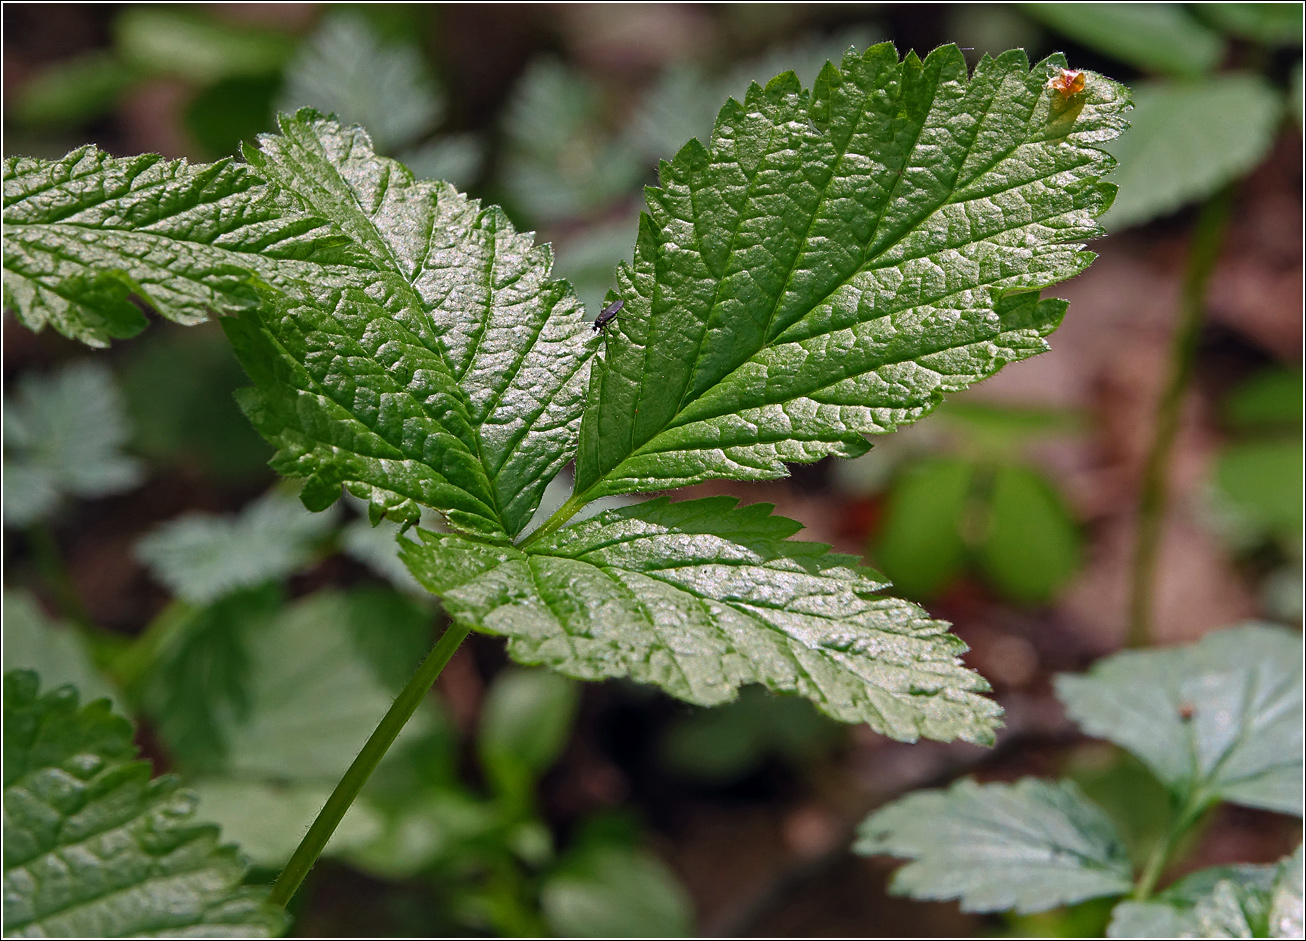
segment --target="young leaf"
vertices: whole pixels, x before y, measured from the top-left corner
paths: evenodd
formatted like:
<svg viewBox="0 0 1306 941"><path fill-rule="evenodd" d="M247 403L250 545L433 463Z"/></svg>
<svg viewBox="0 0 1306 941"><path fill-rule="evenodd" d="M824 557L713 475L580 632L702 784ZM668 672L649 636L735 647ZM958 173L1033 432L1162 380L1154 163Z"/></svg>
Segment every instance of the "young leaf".
<svg viewBox="0 0 1306 941"><path fill-rule="evenodd" d="M109 370L99 362L74 361L48 377L26 376L19 385L18 394L4 404L4 522L11 526L25 526L51 514L66 496L99 497L129 490L141 480L143 468L137 460L121 452L131 434L119 393Z"/></svg>
<svg viewBox="0 0 1306 941"><path fill-rule="evenodd" d="M334 524L333 514L309 514L295 497L271 491L244 508L238 517L221 517L200 513L190 513L164 524L136 543L136 554L174 594L193 604L205 605L233 591L283 579L308 563L316 544Z"/></svg>
<svg viewBox="0 0 1306 941"><path fill-rule="evenodd" d="M963 911L997 911L1012 908L1024 914L1097 897L1130 892L1132 874L1127 852L1109 818L1069 781L1047 782L1027 777L1013 785L959 781L946 791L919 791L882 808L862 822L854 851L866 855L893 855L913 860L895 874L891 891L921 899L959 899Z"/></svg>
<svg viewBox="0 0 1306 941"><path fill-rule="evenodd" d="M1135 109L1130 116L1131 131L1107 148L1121 165L1114 179L1122 192L1102 221L1106 227L1114 232L1173 212L1189 202L1206 198L1227 183L1248 173L1266 157L1284 113L1283 95L1258 76L1247 73L1229 73L1194 82L1176 83L1141 83L1133 88Z"/></svg>
<svg viewBox="0 0 1306 941"><path fill-rule="evenodd" d="M736 507L732 497L717 497L672 504L664 499L602 513L519 548L489 545L458 535L418 531L422 541L401 543L404 561L421 584L439 595L450 616L479 629L509 636L509 653L521 664L543 664L582 680L621 676L653 684L689 702L710 706L734 699L741 684L760 683L773 690L805 695L829 715L847 722L861 722L902 741L930 738L991 743L999 709L978 694L988 688L982 678L960 666L963 643L913 604L876 594L886 586L849 557L830 554L826 545L789 541L800 525L772 515L767 504Z"/></svg>
<svg viewBox="0 0 1306 941"><path fill-rule="evenodd" d="M618 271L623 310L594 369L577 459L577 496L677 487L716 477L763 480L785 475L784 463L862 454L869 446L864 435L887 432L932 410L945 393L962 389L1006 364L1041 352L1067 305L1039 298L1038 289L1082 271L1093 258L1076 241L1102 233L1092 219L1109 206L1115 187L1099 180L1115 163L1097 146L1121 132L1128 101L1123 87L1094 75L1082 93L1067 98L1045 85L1066 62L1056 55L1030 70L1021 51L981 61L971 78L955 45L902 60L884 43L825 68L809 94L789 72L721 109L710 150L693 140L660 169L661 187L649 188L633 264Z"/></svg>
<svg viewBox="0 0 1306 941"><path fill-rule="evenodd" d="M947 458L924 460L901 475L889 494L885 519L875 544L874 561L881 566L896 589L914 598L928 598L947 585L965 564L967 551L962 533L975 475L975 467L969 461Z"/></svg>
<svg viewBox="0 0 1306 941"><path fill-rule="evenodd" d="M1115 742L1143 760L1164 783L1194 808L1218 800L1301 815L1303 670L1301 635L1264 624L1251 623L1207 635L1195 644L1180 648L1122 652L1098 662L1086 675L1058 675L1055 687L1070 716L1088 733Z"/></svg>
<svg viewBox="0 0 1306 941"><path fill-rule="evenodd" d="M262 891L240 887L247 867L233 846L219 846L217 828L194 823L194 796L178 790L175 778L149 779L149 763L136 761L130 723L111 713L103 699L79 709L76 690L66 686L39 696L39 679L30 671L14 671L4 677L4 933L8 937L274 936L286 926L285 913L265 902Z"/></svg>
<svg viewBox="0 0 1306 941"><path fill-rule="evenodd" d="M1302 933L1302 850L1300 846L1297 851L1276 865L1247 865L1215 867L1197 872L1181 880L1147 902L1125 902L1116 907L1108 931L1108 938L1163 938L1186 937L1215 938L1300 938Z"/></svg>
<svg viewBox="0 0 1306 941"><path fill-rule="evenodd" d="M313 284L309 299L268 295L262 312L247 310L223 323L256 387L241 402L260 431L281 449L272 465L284 474L308 477L303 500L313 509L334 501L342 484L372 503L372 514L416 522L418 504L443 510L453 525L498 538L516 535L530 518L544 488L570 456L579 422L591 345L575 297L564 283L548 280L550 252L514 230L498 208L483 210L447 185L416 182L402 166L373 154L366 134L304 112L282 120L282 137L264 137L248 158L263 176L303 199L371 257L372 270Z"/></svg>

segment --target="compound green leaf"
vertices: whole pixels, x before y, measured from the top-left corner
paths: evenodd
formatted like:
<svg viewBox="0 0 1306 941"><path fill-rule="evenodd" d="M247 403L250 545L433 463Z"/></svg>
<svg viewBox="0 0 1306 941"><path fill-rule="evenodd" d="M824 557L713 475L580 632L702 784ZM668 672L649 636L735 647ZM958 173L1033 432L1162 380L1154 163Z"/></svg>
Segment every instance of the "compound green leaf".
<svg viewBox="0 0 1306 941"><path fill-rule="evenodd" d="M252 587L289 576L309 563L314 549L335 523L331 514L309 514L298 499L274 490L248 505L237 517L224 517L192 512L162 525L137 543L136 554L175 595L195 605L205 605L235 590Z"/></svg>
<svg viewBox="0 0 1306 941"><path fill-rule="evenodd" d="M522 664L543 664L582 680L624 676L655 685L684 700L709 706L734 699L740 686L751 682L807 697L830 716L849 722L866 722L880 732L908 742L924 737L991 743L999 708L979 695L988 685L958 661L965 644L915 606L877 593L886 586L848 556L833 555L821 544L788 541L800 524L771 515L768 504L736 507L733 498L718 497L672 504L664 499L605 512L530 543L527 549L487 545L462 536L420 532L421 542L401 542L403 558L417 580L440 597L449 615L476 628L508 637L509 653Z"/></svg>
<svg viewBox="0 0 1306 941"><path fill-rule="evenodd" d="M1223 39L1196 19L1180 4L1154 3L1101 3L1041 2L1020 5L1021 10L1085 46L1146 70L1183 76L1192 76L1211 70L1219 64L1224 48Z"/></svg>
<svg viewBox="0 0 1306 941"><path fill-rule="evenodd" d="M1301 816L1303 674L1301 635L1269 625L1252 623L1206 635L1197 644L1169 649L1122 652L1100 661L1085 675L1058 675L1055 687L1070 716L1089 734L1107 739L1134 753L1174 792L1195 808L1218 799Z"/></svg>
<svg viewBox="0 0 1306 941"><path fill-rule="evenodd" d="M824 69L810 93L788 72L720 110L710 149L693 140L660 169L660 187L648 189L633 264L618 271L624 310L606 333L606 352L595 364L577 459L578 496L676 487L715 477L767 479L785 475L784 462L864 454L867 434L885 433L930 411L947 392L960 390L1011 362L1041 352L1066 308L1063 301L1039 299L1038 289L1081 272L1094 257L1077 242L1102 233L1092 218L1108 208L1115 188L1099 178L1115 164L1098 146L1121 132L1129 100L1122 86L1095 75L1069 100L1046 86L1065 61L1054 56L1030 70L1020 50L980 62L971 78L956 46L940 47L923 62L883 44Z"/></svg>
<svg viewBox="0 0 1306 941"><path fill-rule="evenodd" d="M4 406L4 524L21 527L52 514L66 497L100 497L132 489L143 478L141 463L122 451L131 433L119 391L109 370L102 363L76 360L49 376L25 376Z"/></svg>
<svg viewBox="0 0 1306 941"><path fill-rule="evenodd" d="M891 891L921 899L960 899L962 911L997 911L1013 908L1024 914L1097 897L1129 893L1132 874L1127 852L1110 819L1070 781L1050 782L1027 778L1013 784L980 784L964 779L945 791L918 791L881 809L862 822L854 851L866 855L892 855L913 860L895 874Z"/></svg>
<svg viewBox="0 0 1306 941"><path fill-rule="evenodd" d="M1134 111L1130 115L1130 131L1108 147L1121 166L1113 178L1121 192L1102 222L1113 232L1176 211L1188 202L1204 199L1229 182L1247 174L1267 156L1284 113L1284 96L1259 76L1248 73L1230 73L1192 82L1143 82L1133 88Z"/></svg>
<svg viewBox="0 0 1306 941"><path fill-rule="evenodd" d="M266 903L261 891L240 886L247 867L234 846L219 846L217 828L194 823L195 799L170 777L150 780L148 763L136 760L130 723L112 713L104 699L79 709L76 690L66 686L39 696L39 679L30 671L15 671L4 678L4 932L6 937L265 937L279 934L285 926L285 912Z"/></svg>
<svg viewBox="0 0 1306 941"><path fill-rule="evenodd" d="M307 201L374 261L368 276L317 282L306 299L267 296L263 311L247 310L223 323L256 387L241 402L262 433L281 448L272 465L286 475L308 477L304 502L317 509L335 499L342 484L372 503L373 514L416 522L419 504L439 508L459 527L490 536L516 535L530 518L547 483L569 458L578 430L589 357L595 348L569 286L549 279L550 251L515 231L498 208L483 209L446 184L418 182L399 163L375 156L362 129L341 127L306 110L282 121L282 136L265 136L246 156L263 176Z"/></svg>

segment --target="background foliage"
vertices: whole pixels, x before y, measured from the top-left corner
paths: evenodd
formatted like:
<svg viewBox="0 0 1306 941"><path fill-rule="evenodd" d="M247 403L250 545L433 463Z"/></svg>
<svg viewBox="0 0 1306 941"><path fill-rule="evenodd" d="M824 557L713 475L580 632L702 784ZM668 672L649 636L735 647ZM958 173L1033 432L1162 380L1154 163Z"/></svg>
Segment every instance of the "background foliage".
<svg viewBox="0 0 1306 941"><path fill-rule="evenodd" d="M508 667L497 644L472 639L342 828L296 910L295 934L490 932L510 934L839 933L936 933L1101 931L1106 915L1089 903L1039 916L968 915L943 902L919 907L883 896L889 862L846 855L853 824L902 792L976 772L983 782L1064 776L1125 825L1126 846L1148 827L1149 772L1123 752L1082 739L1055 703L1051 675L1084 669L1120 644L1134 502L1147 431L1165 372L1176 293L1195 204L1234 181L1236 214L1210 289L1196 372L1173 460L1174 490L1158 581L1159 639L1189 640L1252 615L1294 625L1301 620L1300 8L1292 5L1110 6L1035 4L852 9L799 6L525 8L301 5L262 16L236 6L6 9L6 152L56 157L89 140L108 152L212 160L273 127L273 111L306 103L367 126L379 150L504 208L515 227L553 244L557 267L593 313L633 247L642 186L688 137L705 137L723 99L790 67L809 85L825 59L884 38L923 54L944 41L995 54L1022 45L1035 60L1055 49L1134 88L1133 130L1113 146L1121 188L1095 268L1067 288L1072 305L1051 352L947 402L930 423L884 438L864 458L802 467L785 481L752 485L744 503L770 502L840 551L864 556L934 615L952 620L1008 713L998 749L902 745L830 723L801 701L749 691L735 705L701 712L624 683L586 686ZM73 680L87 701L104 692L139 722L145 755L199 793L201 812L252 858L251 882L265 881L286 856L355 746L429 644L443 617L394 559L391 523L371 530L362 504L313 517L273 484L268 449L230 399L245 377L218 330L154 322L143 335L91 354L48 331L33 335L5 316L5 665L39 668L43 691ZM1277 863L1296 847L1296 823L1266 810L1222 809L1198 830L1189 865ZM135 636L149 655L105 678L102 665ZM556 507L568 490L559 483L544 495Z"/></svg>

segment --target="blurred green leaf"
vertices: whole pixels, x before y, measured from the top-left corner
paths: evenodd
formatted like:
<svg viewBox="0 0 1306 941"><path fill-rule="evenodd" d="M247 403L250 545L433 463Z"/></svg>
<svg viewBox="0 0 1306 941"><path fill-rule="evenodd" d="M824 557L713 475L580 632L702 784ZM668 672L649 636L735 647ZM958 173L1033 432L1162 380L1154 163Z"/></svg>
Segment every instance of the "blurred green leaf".
<svg viewBox="0 0 1306 941"><path fill-rule="evenodd" d="M429 594L412 576L398 555L399 549L400 525L389 520L381 520L374 527L366 518L353 520L342 528L340 536L343 551L389 581L396 588L409 594L428 599Z"/></svg>
<svg viewBox="0 0 1306 941"><path fill-rule="evenodd" d="M397 694L412 675L434 642L435 619L428 596L420 602L397 593L389 588L368 586L354 589L344 596L345 625L358 651L384 685Z"/></svg>
<svg viewBox="0 0 1306 941"><path fill-rule="evenodd" d="M486 843L503 849L502 821L495 806L458 788L429 788L414 794L402 804L391 807L382 815L379 834L367 843L349 848L344 854L350 864L381 878L404 879L431 868L441 868L452 874L445 877L446 888L452 888L453 874L470 863L474 866L487 855Z"/></svg>
<svg viewBox="0 0 1306 941"><path fill-rule="evenodd" d="M1132 755L1104 743L1092 743L1075 756L1066 770L1066 776L1078 785L1088 799L1103 809L1116 825L1133 863L1141 871L1158 842L1166 837L1174 814L1169 791L1144 764Z"/></svg>
<svg viewBox="0 0 1306 941"><path fill-rule="evenodd" d="M1204 3L1196 6L1197 12L1227 32L1237 36L1270 45L1302 45L1303 9L1300 3L1271 2L1263 3L1242 2L1238 3Z"/></svg>
<svg viewBox="0 0 1306 941"><path fill-rule="evenodd" d="M272 622L249 637L248 709L246 718L224 717L223 730L228 743L228 757L224 764L225 776L335 784L392 703L393 694L360 655L349 627L350 610L347 596L331 591L320 591L284 608ZM422 734L424 723L421 711L408 723L400 737ZM373 629L385 632L387 625L377 624Z"/></svg>
<svg viewBox="0 0 1306 941"><path fill-rule="evenodd" d="M1167 649L1121 652L1100 661L1085 675L1061 674L1055 678L1056 690L1071 717L1088 734L1115 742L1142 759L1187 807L1200 809L1217 800L1298 815L1302 814L1302 640L1300 634L1270 625L1250 623L1207 635L1195 644Z"/></svg>
<svg viewBox="0 0 1306 941"><path fill-rule="evenodd" d="M221 21L200 7L179 8L162 5L127 5L114 20L116 48L130 64L141 71L179 76L204 85L238 76L265 75L278 71L293 52L294 42L290 36L259 27L247 27Z"/></svg>
<svg viewBox="0 0 1306 941"><path fill-rule="evenodd" d="M581 849L568 857L559 869L547 877L541 891L541 907L549 926L556 935L563 937L683 937L692 934L693 918L690 897L674 874L657 858L644 851L608 845Z"/></svg>
<svg viewBox="0 0 1306 941"><path fill-rule="evenodd" d="M1193 873L1145 903L1127 901L1117 907L1107 933L1112 938L1166 938L1187 937L1212 938L1301 938L1303 922L1302 901L1302 850L1299 846L1297 851L1276 865L1219 866Z"/></svg>
<svg viewBox="0 0 1306 941"><path fill-rule="evenodd" d="M197 605L207 604L235 590L285 578L310 562L315 546L334 525L334 513L310 513L297 498L274 489L245 507L238 516L221 517L204 513L189 513L159 526L136 543L136 556L149 567L153 576L177 596Z"/></svg>
<svg viewBox="0 0 1306 941"><path fill-rule="evenodd" d="M69 683L76 687L87 702L107 697L116 709L122 710L122 696L97 670L80 636L70 624L58 622L47 617L34 598L26 591L6 589L3 594L3 668L6 673L12 670L24 669L36 672L49 689Z"/></svg>
<svg viewBox="0 0 1306 941"><path fill-rule="evenodd" d="M128 88L141 77L112 51L97 50L51 64L18 88L7 110L7 117L21 124L37 127L78 124L99 116L111 108Z"/></svg>
<svg viewBox="0 0 1306 941"><path fill-rule="evenodd" d="M7 396L4 406L4 517L6 526L26 526L53 513L64 497L96 498L133 489L143 477L143 466L121 452L131 433L114 379L104 364L82 360L68 363L46 377L28 374L19 381L16 395Z"/></svg>
<svg viewBox="0 0 1306 941"><path fill-rule="evenodd" d="M1190 202L1205 199L1227 183L1248 173L1266 157L1284 113L1283 95L1258 76L1246 73L1229 73L1193 82L1179 83L1143 83L1133 87L1134 110L1129 115L1131 130L1106 147L1121 165L1113 177L1120 191L1102 223L1114 232L1175 211Z"/></svg>
<svg viewBox="0 0 1306 941"><path fill-rule="evenodd" d="M579 689L574 681L547 670L510 668L497 675L487 694L482 707L478 744L483 763L493 779L507 789L526 788L556 761L568 740L579 702Z"/></svg>
<svg viewBox="0 0 1306 941"><path fill-rule="evenodd" d="M1040 2L1020 5L1019 9L1081 44L1144 70L1183 76L1190 76L1209 71L1218 65L1225 51L1222 39L1199 22L1179 3L1102 3Z"/></svg>
<svg viewBox="0 0 1306 941"><path fill-rule="evenodd" d="M419 180L438 180L447 182L461 189L466 189L476 181L484 155L485 146L477 135L469 134L445 134L431 141L400 151L397 156Z"/></svg>
<svg viewBox="0 0 1306 941"><path fill-rule="evenodd" d="M216 83L202 90L192 98L185 111L184 124L192 138L210 159L238 153L242 142L250 143L273 126L273 99L281 84L276 76L235 76Z"/></svg>
<svg viewBox="0 0 1306 941"><path fill-rule="evenodd" d="M1236 430L1245 431L1264 429L1300 429L1303 418L1303 370L1276 366L1263 370L1244 382L1227 395L1222 403L1221 414L1225 422Z"/></svg>
<svg viewBox="0 0 1306 941"><path fill-rule="evenodd" d="M170 777L150 780L149 763L136 760L130 724L101 700L79 709L77 693L68 686L40 696L37 674L17 670L4 677L4 930L6 937L264 937L280 934L287 920L284 911L265 902L266 890L241 887L247 867L234 846L218 846L218 829L194 822L195 800Z"/></svg>
<svg viewBox="0 0 1306 941"><path fill-rule="evenodd" d="M891 892L929 900L960 899L962 911L986 912L1010 909L1025 914L1100 896L1125 894L1132 889L1132 872L1127 853L1110 819L1069 781L1049 782L1027 777L1012 785L959 781L946 791L917 791L882 808L862 822L854 851L864 855L890 855L912 859L893 876Z"/></svg>
<svg viewBox="0 0 1306 941"><path fill-rule="evenodd" d="M305 40L287 68L277 110L293 115L302 107L311 107L324 114L333 114L343 124L365 125L377 151L388 153L413 142L441 119L444 109L443 94L415 45L382 41L368 21L355 11L329 13L311 36ZM420 178L424 175L410 166Z"/></svg>
<svg viewBox="0 0 1306 941"><path fill-rule="evenodd" d="M697 710L672 725L662 743L661 752L663 760L670 769L683 776L718 784L734 781L757 769L762 762L775 755L798 764L829 747L840 738L840 727L822 715L807 701L798 697L773 695L758 687L742 689L738 700L713 709Z"/></svg>
<svg viewBox="0 0 1306 941"><path fill-rule="evenodd" d="M713 74L702 66L676 63L666 70L646 94L631 122L628 134L650 160L671 159L689 139L696 138L705 145L709 143L715 122L724 100L730 97L743 101L752 82L764 86L774 77L786 71L794 71L805 88L812 88L825 62L841 63L843 54L851 47L861 51L883 37L874 28L858 24L829 35L808 35L735 65L724 75Z"/></svg>
<svg viewBox="0 0 1306 941"><path fill-rule="evenodd" d="M898 591L915 598L928 598L940 590L961 571L966 559L966 547L961 530L968 508L974 473L974 466L966 461L945 458L922 461L906 470L889 492L885 519L874 546L874 558Z"/></svg>
<svg viewBox="0 0 1306 941"><path fill-rule="evenodd" d="M220 778L206 778L191 782L187 785L199 796L206 818L221 826L224 837L235 842L254 865L270 869L281 868L289 858L331 793L331 784L319 784ZM383 818L363 796L353 802L325 848L323 856L340 856L377 840L383 832Z"/></svg>
<svg viewBox="0 0 1306 941"><path fill-rule="evenodd" d="M1031 604L1047 602L1080 567L1082 541L1077 528L1056 491L1039 472L1023 467L1002 466L995 471L989 496L988 530L977 551L978 560L989 580L1006 596L1021 603Z"/></svg>
<svg viewBox="0 0 1306 941"><path fill-rule="evenodd" d="M1257 440L1238 442L1225 447L1216 458L1214 481L1223 502L1241 516L1252 533L1274 536L1289 544L1300 543L1303 515L1302 489L1303 457L1300 439L1292 440Z"/></svg>
<svg viewBox="0 0 1306 941"><path fill-rule="evenodd" d="M602 89L588 76L556 60L539 59L524 73L505 108L504 131L507 146L499 177L513 205L524 212L533 225L596 212L631 194L653 169L630 142L614 136L606 125Z"/></svg>
<svg viewBox="0 0 1306 941"><path fill-rule="evenodd" d="M232 393L249 381L216 323L187 328L160 323L148 334L125 349L119 378L134 432L133 447L153 462L170 466L185 465L189 471L210 474L224 483L243 484L272 474L267 464L273 452L253 428L237 406Z"/></svg>

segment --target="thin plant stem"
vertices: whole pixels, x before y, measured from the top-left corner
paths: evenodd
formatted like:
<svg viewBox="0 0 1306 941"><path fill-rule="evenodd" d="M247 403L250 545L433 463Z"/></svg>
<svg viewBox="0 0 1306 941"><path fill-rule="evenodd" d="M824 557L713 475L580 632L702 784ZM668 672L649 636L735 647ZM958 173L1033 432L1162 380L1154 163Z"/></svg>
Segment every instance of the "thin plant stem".
<svg viewBox="0 0 1306 941"><path fill-rule="evenodd" d="M1194 793L1186 802L1180 813L1176 816L1165 837L1153 849L1136 884L1132 897L1136 901L1147 901L1154 891L1160 878L1164 873L1181 841L1198 821L1207 802Z"/></svg>
<svg viewBox="0 0 1306 941"><path fill-rule="evenodd" d="M1221 248L1233 202L1233 188L1227 187L1202 206L1191 244L1182 292L1179 323L1172 342L1168 382L1157 408L1154 431L1144 466L1139 504L1136 540L1131 576L1127 645L1133 647L1145 646L1151 643L1156 572L1160 542L1168 499L1167 484L1171 453L1177 434L1183 401L1193 375L1204 312L1207 287Z"/></svg>
<svg viewBox="0 0 1306 941"><path fill-rule="evenodd" d="M470 627L452 621L396 699L334 790L290 859L275 881L270 896L271 903L284 907L297 892L340 822L399 733L416 710L437 678L470 631Z"/></svg>
<svg viewBox="0 0 1306 941"><path fill-rule="evenodd" d="M573 495L554 512L543 524L520 543L518 548L524 548L534 542L556 531L589 502L581 495Z"/></svg>

